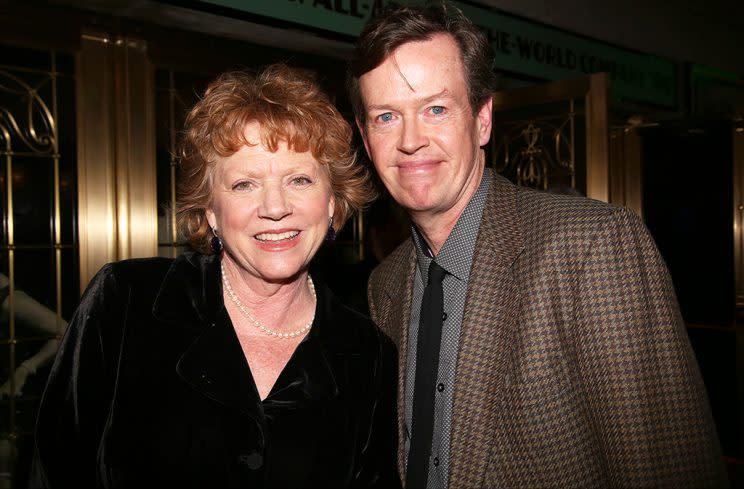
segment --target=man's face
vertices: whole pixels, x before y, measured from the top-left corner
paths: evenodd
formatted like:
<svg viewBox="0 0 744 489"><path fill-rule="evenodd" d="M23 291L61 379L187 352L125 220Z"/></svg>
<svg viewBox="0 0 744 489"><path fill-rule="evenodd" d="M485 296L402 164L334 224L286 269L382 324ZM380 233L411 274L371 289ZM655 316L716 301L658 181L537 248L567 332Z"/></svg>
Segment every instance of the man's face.
<svg viewBox="0 0 744 489"><path fill-rule="evenodd" d="M365 121L363 125L358 121L366 149L381 179L395 200L410 212L414 220L440 215L451 216L455 221L479 185L485 158L479 147L489 142L492 104L490 100L474 115L469 103L467 85L458 46L450 35L439 34L426 41L407 43L396 49L381 65L360 77L360 89L365 109Z"/></svg>

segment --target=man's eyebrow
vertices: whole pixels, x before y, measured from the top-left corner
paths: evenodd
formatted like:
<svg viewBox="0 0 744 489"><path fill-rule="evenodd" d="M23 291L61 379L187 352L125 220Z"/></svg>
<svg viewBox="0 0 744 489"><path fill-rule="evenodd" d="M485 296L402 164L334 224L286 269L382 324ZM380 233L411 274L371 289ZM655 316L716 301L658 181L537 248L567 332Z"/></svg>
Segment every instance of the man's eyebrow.
<svg viewBox="0 0 744 489"><path fill-rule="evenodd" d="M451 92L446 88L441 91L424 98L422 101L423 103L427 103L437 99L451 98Z"/></svg>
<svg viewBox="0 0 744 489"><path fill-rule="evenodd" d="M418 101L419 104L425 104L435 100L451 98L452 96L450 90L445 88L441 91L423 98ZM386 110L390 110L394 104L371 104L366 107L367 111Z"/></svg>
<svg viewBox="0 0 744 489"><path fill-rule="evenodd" d="M373 104L365 106L367 111L380 110L388 110L392 107L386 104L379 105Z"/></svg>

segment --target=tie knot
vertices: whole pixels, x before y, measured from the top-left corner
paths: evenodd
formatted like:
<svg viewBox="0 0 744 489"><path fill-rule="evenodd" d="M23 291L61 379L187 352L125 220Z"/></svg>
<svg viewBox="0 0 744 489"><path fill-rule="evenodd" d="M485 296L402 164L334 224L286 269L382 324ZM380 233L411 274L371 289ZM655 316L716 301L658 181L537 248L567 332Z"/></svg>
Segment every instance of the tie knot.
<svg viewBox="0 0 744 489"><path fill-rule="evenodd" d="M436 283L437 284L442 282L444 277L447 273L445 269L440 266L433 260L430 264L428 272L428 284Z"/></svg>

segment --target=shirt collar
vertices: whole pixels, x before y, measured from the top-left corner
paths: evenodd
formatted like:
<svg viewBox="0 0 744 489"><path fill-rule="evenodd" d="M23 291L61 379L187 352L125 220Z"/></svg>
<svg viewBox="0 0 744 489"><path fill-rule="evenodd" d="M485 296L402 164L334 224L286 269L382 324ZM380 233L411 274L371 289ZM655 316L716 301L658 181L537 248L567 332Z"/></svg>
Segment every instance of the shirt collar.
<svg viewBox="0 0 744 489"><path fill-rule="evenodd" d="M467 281L471 266L479 227L486 199L490 172L490 168L485 168L478 188L463 212L458 219L450 234L445 241L436 258L437 263L450 274L462 281ZM416 226L412 224L412 233L416 252L419 275L426 285L429 265L433 258L428 246Z"/></svg>

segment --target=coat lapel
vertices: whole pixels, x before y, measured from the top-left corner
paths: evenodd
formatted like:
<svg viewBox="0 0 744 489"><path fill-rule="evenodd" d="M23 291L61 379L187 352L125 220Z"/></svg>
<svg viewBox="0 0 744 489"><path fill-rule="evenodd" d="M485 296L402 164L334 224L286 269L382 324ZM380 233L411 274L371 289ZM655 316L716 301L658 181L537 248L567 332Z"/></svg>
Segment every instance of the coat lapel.
<svg viewBox="0 0 744 489"><path fill-rule="evenodd" d="M259 410L260 400L243 353L225 309L221 308L215 321L201 333L185 351L176 365L176 370L183 380L203 395L224 406L252 416L256 419L260 419L261 415Z"/></svg>
<svg viewBox="0 0 744 489"><path fill-rule="evenodd" d="M173 328L176 335L179 331L190 331L189 336L194 339L187 343L175 368L179 376L188 384L203 395L223 405L259 418L258 406L259 402L247 363L223 304L219 270L219 258L215 256L205 256L194 253L185 253L176 259L164 279L153 308L153 314L157 319Z"/></svg>
<svg viewBox="0 0 744 489"><path fill-rule="evenodd" d="M456 371L452 413L449 488L483 486L497 413L499 388L503 385L509 366L511 341L516 327L516 320L520 305L520 296L511 267L522 249L522 240L517 217L517 189L500 176L494 175L489 189L477 240L469 281L462 325Z"/></svg>

